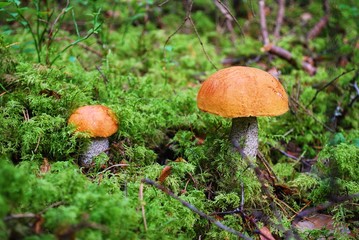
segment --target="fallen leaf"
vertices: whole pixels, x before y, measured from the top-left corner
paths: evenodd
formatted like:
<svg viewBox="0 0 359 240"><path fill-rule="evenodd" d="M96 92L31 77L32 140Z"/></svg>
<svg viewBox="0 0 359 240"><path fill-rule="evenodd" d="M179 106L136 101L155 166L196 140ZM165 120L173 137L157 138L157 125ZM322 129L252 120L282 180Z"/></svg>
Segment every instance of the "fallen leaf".
<svg viewBox="0 0 359 240"><path fill-rule="evenodd" d="M259 230L261 234L259 235L261 240L275 240L275 239L272 235L269 229L265 226L264 226L260 229Z"/></svg>
<svg viewBox="0 0 359 240"><path fill-rule="evenodd" d="M42 226L45 221L45 219L40 215L38 215L37 218L36 222L34 224L33 229L34 227L34 231L36 234L40 234L42 231Z"/></svg>
<svg viewBox="0 0 359 240"><path fill-rule="evenodd" d="M187 162L184 158L180 157L179 157L173 162L182 162L187 163Z"/></svg>
<svg viewBox="0 0 359 240"><path fill-rule="evenodd" d="M40 95L46 95L48 97L53 97L58 100L59 99L61 99L61 95L55 91L48 89L44 89L40 91Z"/></svg>
<svg viewBox="0 0 359 240"><path fill-rule="evenodd" d="M160 175L158 179L159 182L162 183L164 182L167 177L171 174L171 168L173 167L169 166L165 166L162 170Z"/></svg>
<svg viewBox="0 0 359 240"><path fill-rule="evenodd" d="M298 230L302 231L313 230L317 230L324 229L329 230L332 232L335 230L343 233L350 234L350 230L348 228L341 224L334 224L334 221L332 216L323 214L315 214L315 215L308 217L302 220L295 224L294 225Z"/></svg>
<svg viewBox="0 0 359 240"><path fill-rule="evenodd" d="M333 221L332 216L323 214L315 214L317 215L312 215L314 216L307 217L301 221L299 221L295 226L300 230L304 230L302 231L309 230L320 229L324 228L329 230L333 230Z"/></svg>
<svg viewBox="0 0 359 240"><path fill-rule="evenodd" d="M43 161L43 163L40 167L40 173L44 174L50 171L51 169L51 165L49 163L47 158L44 158Z"/></svg>

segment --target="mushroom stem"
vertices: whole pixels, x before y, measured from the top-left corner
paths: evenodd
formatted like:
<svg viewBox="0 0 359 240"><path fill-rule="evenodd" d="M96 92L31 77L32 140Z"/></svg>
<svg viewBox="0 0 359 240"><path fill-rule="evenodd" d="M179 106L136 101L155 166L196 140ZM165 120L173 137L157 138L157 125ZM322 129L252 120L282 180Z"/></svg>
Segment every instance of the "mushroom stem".
<svg viewBox="0 0 359 240"><path fill-rule="evenodd" d="M239 117L232 119L232 126L230 135L230 139L232 144L235 149L240 151L242 155L247 156L250 158L255 158L257 154L258 144L258 126L256 117Z"/></svg>
<svg viewBox="0 0 359 240"><path fill-rule="evenodd" d="M80 162L81 166L88 167L90 166L93 161L93 158L97 156L101 153L106 151L109 147L109 142L108 138L104 138L98 137L99 138L94 138L92 139L90 144L86 150L85 153L82 154L80 158Z"/></svg>

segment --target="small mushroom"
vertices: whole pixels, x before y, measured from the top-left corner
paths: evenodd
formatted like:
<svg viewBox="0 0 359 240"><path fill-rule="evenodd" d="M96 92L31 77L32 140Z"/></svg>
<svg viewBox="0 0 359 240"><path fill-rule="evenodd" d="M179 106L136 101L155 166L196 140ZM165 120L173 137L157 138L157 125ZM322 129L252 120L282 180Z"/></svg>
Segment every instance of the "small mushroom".
<svg viewBox="0 0 359 240"><path fill-rule="evenodd" d="M90 105L81 107L75 110L68 120L68 124L72 124L76 126L76 131L82 132L86 132L92 137L90 146L87 149L84 154L81 155L80 160L80 165L87 167L91 165L93 158L101 153L106 151L109 147L109 142L108 137L117 132L118 128L118 122L116 117L114 113L107 107L100 105Z"/></svg>
<svg viewBox="0 0 359 240"><path fill-rule="evenodd" d="M275 116L283 114L288 111L288 97L281 83L274 77L270 74L262 70L249 67L237 66L223 69L216 72L203 82L197 97L197 105L200 110L224 117L232 118L232 126L230 135L230 139L233 147L241 152L245 156L252 158L256 157L258 146L258 126L256 117L261 116Z"/></svg>

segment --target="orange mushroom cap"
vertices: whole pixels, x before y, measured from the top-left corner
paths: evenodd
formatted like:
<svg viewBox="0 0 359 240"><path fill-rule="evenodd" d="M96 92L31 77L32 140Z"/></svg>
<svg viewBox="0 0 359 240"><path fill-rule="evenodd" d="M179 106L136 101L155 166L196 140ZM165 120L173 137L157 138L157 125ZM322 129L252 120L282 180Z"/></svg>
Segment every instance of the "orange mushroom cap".
<svg viewBox="0 0 359 240"><path fill-rule="evenodd" d="M218 71L212 75L202 84L197 97L197 105L200 110L225 117L231 118L257 116L275 116L280 115L288 111L288 97L281 83L274 77L270 74L260 69L248 67L237 66L223 69Z"/></svg>
<svg viewBox="0 0 359 240"><path fill-rule="evenodd" d="M70 117L68 121L69 124L74 124L76 127L76 131L84 132L88 132L91 137L108 137L117 132L118 128L118 122L114 113L107 107L100 105L92 105L88 106L84 106L77 109L75 111Z"/></svg>

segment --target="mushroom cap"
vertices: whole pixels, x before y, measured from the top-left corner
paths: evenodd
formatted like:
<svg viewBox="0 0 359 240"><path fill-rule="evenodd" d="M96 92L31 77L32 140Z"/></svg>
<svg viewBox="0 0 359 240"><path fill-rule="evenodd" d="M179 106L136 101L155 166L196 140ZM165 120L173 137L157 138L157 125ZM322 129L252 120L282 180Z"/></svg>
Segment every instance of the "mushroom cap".
<svg viewBox="0 0 359 240"><path fill-rule="evenodd" d="M197 96L197 105L200 110L225 117L231 118L257 116L275 116L280 115L288 111L288 97L281 83L272 75L262 70L256 68L237 66L223 69L218 71L210 76L202 85Z"/></svg>
<svg viewBox="0 0 359 240"><path fill-rule="evenodd" d="M114 113L107 107L100 105L91 105L87 106L84 106L77 109L75 111L70 117L68 121L69 124L74 124L76 127L76 131L83 132L88 132L91 137L108 137L117 132L118 128L118 122Z"/></svg>

